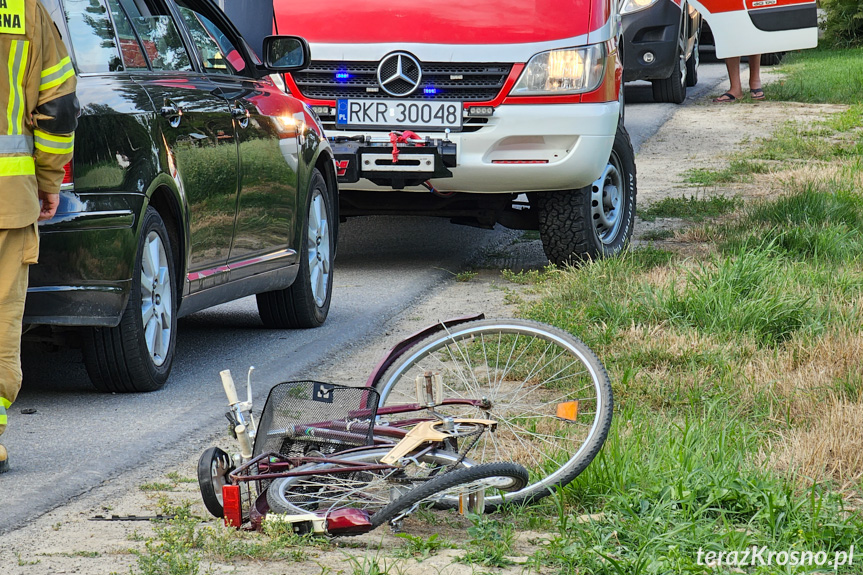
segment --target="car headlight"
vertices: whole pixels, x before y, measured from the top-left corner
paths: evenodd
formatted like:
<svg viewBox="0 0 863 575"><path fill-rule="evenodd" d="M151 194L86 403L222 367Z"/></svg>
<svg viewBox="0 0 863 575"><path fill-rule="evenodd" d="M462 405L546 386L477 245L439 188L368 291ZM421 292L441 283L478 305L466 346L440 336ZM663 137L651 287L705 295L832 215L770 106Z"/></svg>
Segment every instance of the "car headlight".
<svg viewBox="0 0 863 575"><path fill-rule="evenodd" d="M647 8L657 3L659 0L624 0L621 5L620 10L620 14L626 14L636 12Z"/></svg>
<svg viewBox="0 0 863 575"><path fill-rule="evenodd" d="M574 94L592 91L598 87L604 75L606 59L605 44L596 44L585 47L554 50L537 54L531 58L511 92L512 96Z"/></svg>

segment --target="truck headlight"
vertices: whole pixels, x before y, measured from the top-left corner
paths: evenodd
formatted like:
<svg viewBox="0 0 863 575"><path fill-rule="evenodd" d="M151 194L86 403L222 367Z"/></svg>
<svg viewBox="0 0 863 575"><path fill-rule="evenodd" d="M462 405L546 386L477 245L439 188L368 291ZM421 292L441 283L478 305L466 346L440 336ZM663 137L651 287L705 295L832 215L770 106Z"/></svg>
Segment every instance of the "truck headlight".
<svg viewBox="0 0 863 575"><path fill-rule="evenodd" d="M560 49L536 54L531 58L511 92L511 96L575 94L592 91L598 87L604 75L606 60L605 44L595 44L588 47Z"/></svg>
<svg viewBox="0 0 863 575"><path fill-rule="evenodd" d="M621 5L620 10L620 14L627 14L639 11L647 8L657 3L659 0L624 0Z"/></svg>

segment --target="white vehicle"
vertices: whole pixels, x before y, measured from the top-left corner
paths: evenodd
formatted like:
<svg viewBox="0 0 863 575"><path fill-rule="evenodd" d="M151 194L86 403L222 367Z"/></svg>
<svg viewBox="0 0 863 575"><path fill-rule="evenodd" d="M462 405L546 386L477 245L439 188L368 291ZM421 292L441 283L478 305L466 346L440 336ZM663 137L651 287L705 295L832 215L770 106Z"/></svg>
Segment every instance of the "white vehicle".
<svg viewBox="0 0 863 575"><path fill-rule="evenodd" d="M479 0L345 1L329 0L307 3L274 0L276 33L301 33L311 44L312 64L308 69L285 76L287 90L315 110L333 142L340 174L340 215L402 214L444 216L458 223L490 228L498 223L510 228L539 230L546 254L553 263L612 255L624 248L632 234L637 189L634 154L621 118L622 60L619 53L620 21L617 0ZM813 46L817 40L814 1L776 0L691 0L713 27L719 57L731 55L734 50L774 51Z"/></svg>

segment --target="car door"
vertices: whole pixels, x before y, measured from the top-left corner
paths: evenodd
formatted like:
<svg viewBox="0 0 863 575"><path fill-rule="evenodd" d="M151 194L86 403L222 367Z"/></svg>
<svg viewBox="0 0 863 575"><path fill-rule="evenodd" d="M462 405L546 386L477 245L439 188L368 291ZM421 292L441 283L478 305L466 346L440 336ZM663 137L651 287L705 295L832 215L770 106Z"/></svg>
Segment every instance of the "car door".
<svg viewBox="0 0 863 575"><path fill-rule="evenodd" d="M232 280L277 268L296 261L297 253L288 245L296 222L297 204L298 134L294 114L302 114L302 105L287 98L268 82L255 80L252 73L253 55L246 47L222 14L211 9L206 3L193 0L175 0L180 19L184 21L202 69L219 89L234 117L234 129L240 157L239 192L236 226L228 263Z"/></svg>
<svg viewBox="0 0 863 575"><path fill-rule="evenodd" d="M135 79L146 89L159 112L160 135L166 150L166 169L178 183L185 197L188 213L187 292L196 292L229 281L227 263L233 237L238 187L238 158L231 113L217 86L203 73L195 69L194 61L167 6L156 0L120 0L140 38L152 71L136 75Z"/></svg>
<svg viewBox="0 0 863 575"><path fill-rule="evenodd" d="M818 35L816 5L815 0L690 0L708 23L715 39L716 56L721 58L816 47Z"/></svg>

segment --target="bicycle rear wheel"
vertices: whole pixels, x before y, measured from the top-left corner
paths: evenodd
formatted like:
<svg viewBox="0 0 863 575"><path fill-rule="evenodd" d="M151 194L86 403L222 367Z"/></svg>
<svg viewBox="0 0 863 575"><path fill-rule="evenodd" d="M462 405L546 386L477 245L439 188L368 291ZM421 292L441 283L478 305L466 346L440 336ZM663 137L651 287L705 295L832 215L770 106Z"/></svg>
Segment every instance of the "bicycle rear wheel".
<svg viewBox="0 0 863 575"><path fill-rule="evenodd" d="M569 483L593 460L604 442L611 424L613 402L610 381L602 363L585 344L567 332L535 321L507 319L503 320L481 320L453 326L418 343L385 372L375 384L382 406L417 402L415 378L428 371L439 372L443 378L445 398L488 399L492 404L488 410L470 406L452 406L444 409L447 413L462 417L481 417L498 421L497 432L484 434L468 455L474 462L513 461L530 469L529 484L506 497L506 501L516 502L536 500ZM502 504L504 497L494 496L486 500L491 507Z"/></svg>
<svg viewBox="0 0 863 575"><path fill-rule="evenodd" d="M433 505L439 502L457 500L461 494L482 492L518 491L528 483L528 471L518 464L497 462L482 464L458 469L436 477L403 495L370 517L373 528L388 523L400 520L414 511L422 505Z"/></svg>
<svg viewBox="0 0 863 575"><path fill-rule="evenodd" d="M298 467L293 470L316 471L315 475L291 476L274 479L267 490L267 501L272 512L293 514L321 512L348 507L364 509L372 514L416 487L427 482L450 467L460 464L458 454L442 450L434 450L415 458L415 462L402 469L391 468L375 471L337 472L341 465L334 463L312 463ZM370 463L377 464L391 449L375 447L332 456L344 461L357 464Z"/></svg>

